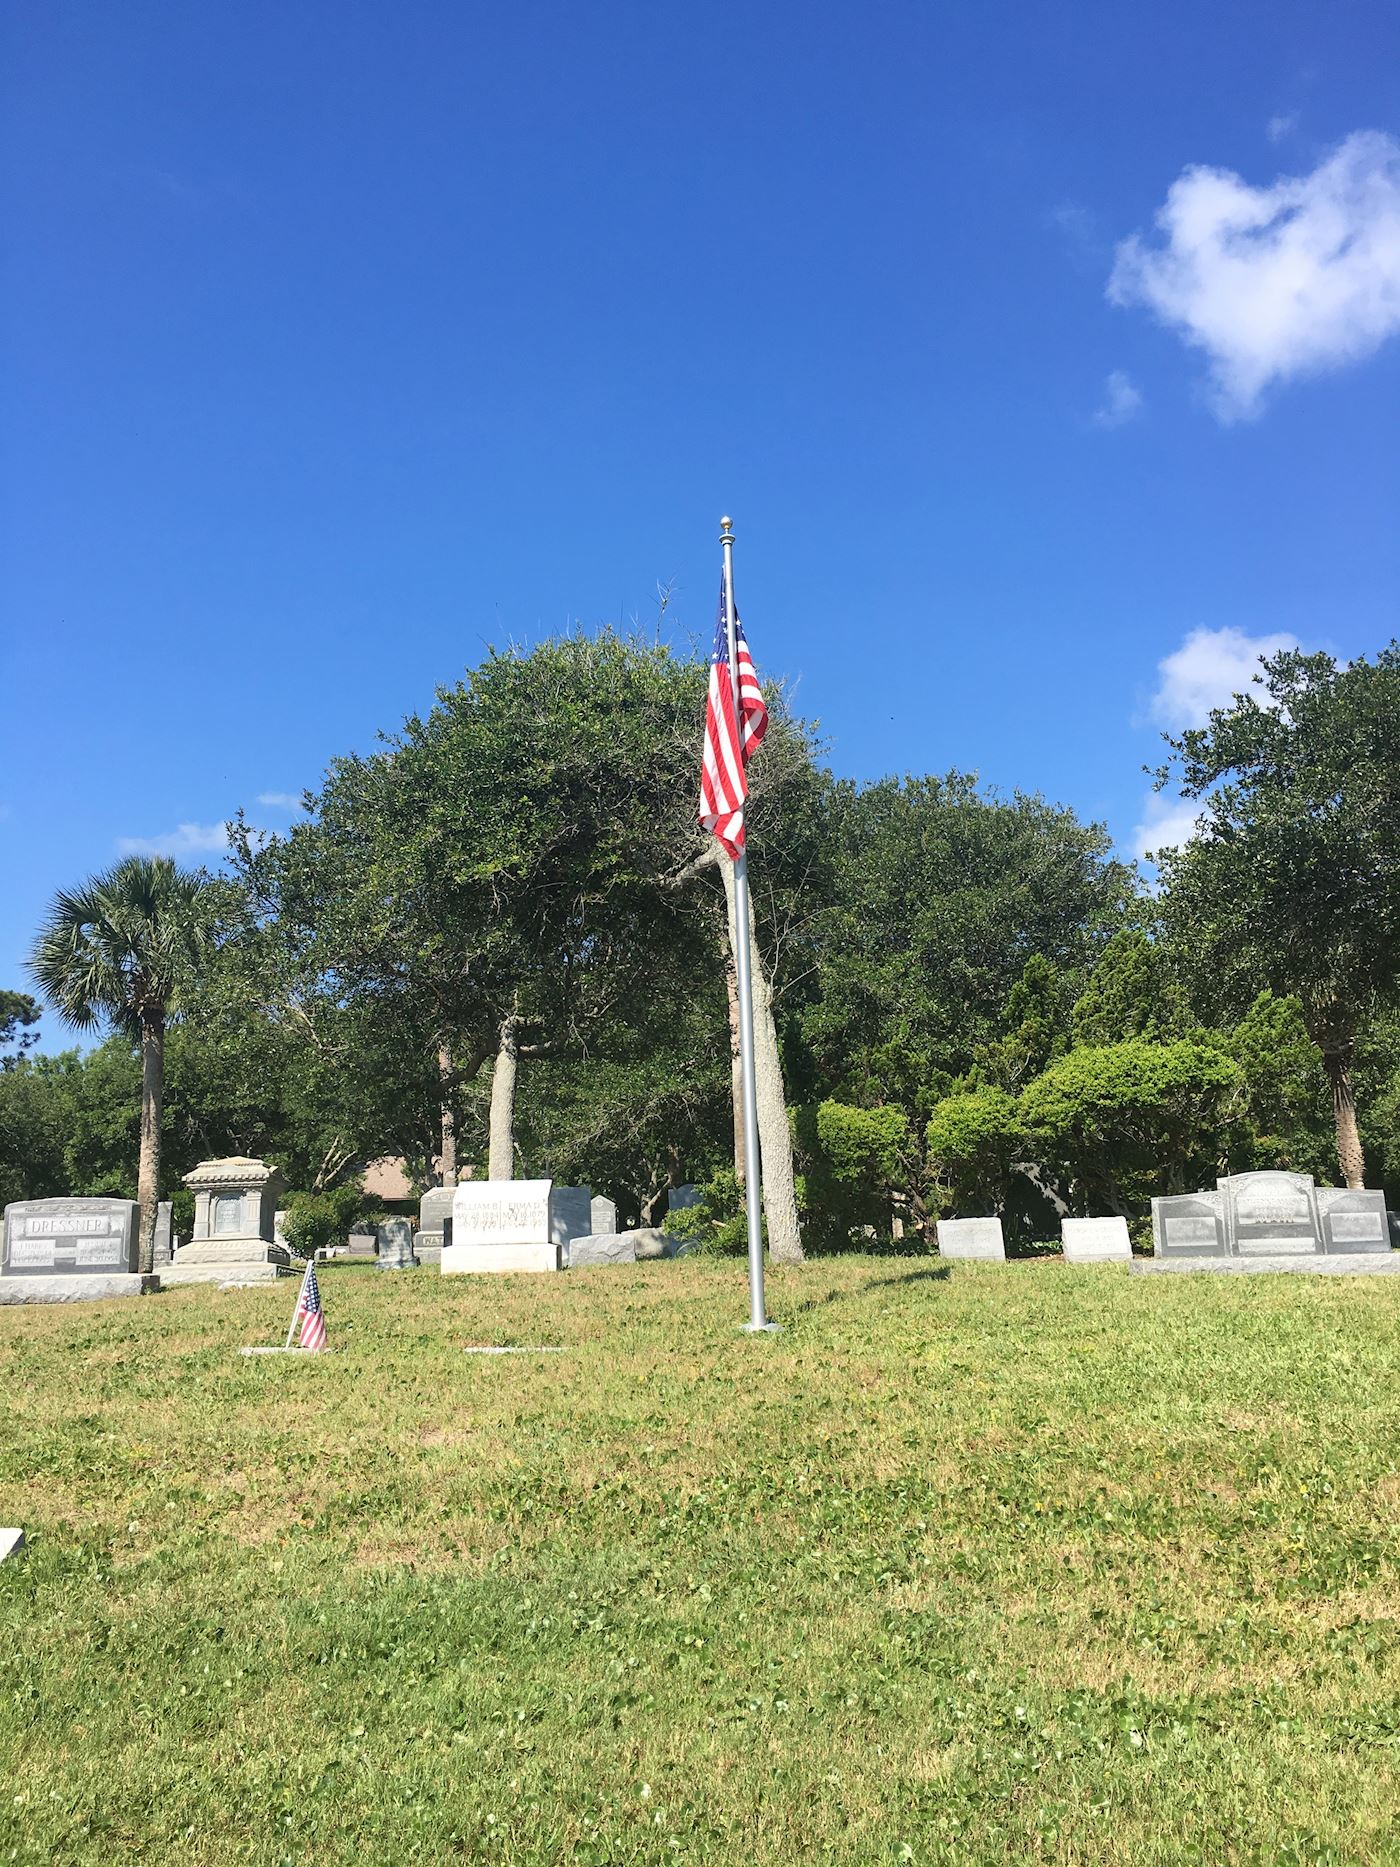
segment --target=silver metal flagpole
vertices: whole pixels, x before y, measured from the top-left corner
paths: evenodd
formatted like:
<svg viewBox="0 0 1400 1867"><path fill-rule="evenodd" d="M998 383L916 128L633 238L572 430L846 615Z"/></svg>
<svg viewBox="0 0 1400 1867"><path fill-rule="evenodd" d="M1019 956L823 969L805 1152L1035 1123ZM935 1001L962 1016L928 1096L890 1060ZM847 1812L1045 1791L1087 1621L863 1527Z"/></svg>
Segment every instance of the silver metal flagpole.
<svg viewBox="0 0 1400 1867"><path fill-rule="evenodd" d="M767 1320L765 1309L760 1160L755 1093L754 1041L747 858L746 850L733 862L736 984L739 1004L750 1310L746 1331L771 1331L779 1326ZM721 519L725 620L738 743L742 749L743 725L736 646L736 612L733 589L733 531L730 517Z"/></svg>

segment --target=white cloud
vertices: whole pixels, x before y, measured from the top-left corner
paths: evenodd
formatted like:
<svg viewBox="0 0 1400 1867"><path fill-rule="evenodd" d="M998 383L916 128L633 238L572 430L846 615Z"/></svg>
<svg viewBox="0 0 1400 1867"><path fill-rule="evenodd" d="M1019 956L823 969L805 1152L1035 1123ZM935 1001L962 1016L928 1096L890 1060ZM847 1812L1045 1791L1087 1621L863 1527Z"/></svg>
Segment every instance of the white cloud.
<svg viewBox="0 0 1400 1867"><path fill-rule="evenodd" d="M1387 134L1366 131L1350 135L1309 174L1255 188L1232 171L1193 165L1173 183L1155 220L1164 240L1151 246L1136 234L1119 245L1107 292L1112 303L1144 306L1209 357L1216 413L1226 421L1257 413L1268 386L1366 358L1400 329L1400 143Z"/></svg>
<svg viewBox="0 0 1400 1867"><path fill-rule="evenodd" d="M1170 731L1204 726L1212 709L1228 706L1236 694L1249 691L1260 657L1299 647L1296 637L1282 632L1251 637L1235 627L1215 629L1198 628L1189 633L1180 647L1158 662L1159 681L1148 708L1152 719Z"/></svg>
<svg viewBox="0 0 1400 1867"><path fill-rule="evenodd" d="M1125 372L1115 369L1106 377L1103 400L1092 418L1096 424L1107 429L1117 428L1134 418L1143 408L1143 396Z"/></svg>
<svg viewBox="0 0 1400 1867"><path fill-rule="evenodd" d="M257 795L257 803L266 806L292 810L301 808L302 800L301 795L279 792L265 792Z"/></svg>
<svg viewBox="0 0 1400 1867"><path fill-rule="evenodd" d="M1153 793L1146 798L1143 808L1143 819L1133 828L1133 853L1140 859L1148 859L1152 853L1165 848L1181 846L1194 835L1202 806L1198 803Z"/></svg>
<svg viewBox="0 0 1400 1867"><path fill-rule="evenodd" d="M1274 115L1266 125L1266 133L1271 142L1278 143L1294 133L1297 127L1299 119L1296 113Z"/></svg>
<svg viewBox="0 0 1400 1867"><path fill-rule="evenodd" d="M197 823L181 823L173 831L149 838L122 837L117 840L118 852L124 855L179 855L216 852L223 854L228 848L228 825L224 823L205 825Z"/></svg>

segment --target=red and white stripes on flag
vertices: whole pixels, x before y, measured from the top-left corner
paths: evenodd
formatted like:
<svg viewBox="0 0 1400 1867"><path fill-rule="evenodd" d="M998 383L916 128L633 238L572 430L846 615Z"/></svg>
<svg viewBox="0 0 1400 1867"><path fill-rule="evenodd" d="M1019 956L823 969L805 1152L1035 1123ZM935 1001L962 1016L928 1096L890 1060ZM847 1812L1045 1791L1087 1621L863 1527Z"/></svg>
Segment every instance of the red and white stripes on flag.
<svg viewBox="0 0 1400 1867"><path fill-rule="evenodd" d="M714 835L731 858L738 859L745 847L746 766L767 730L768 713L736 610L735 619L735 653L739 678L740 723L736 724L725 612L725 593L722 579L714 652L710 669L699 809L699 824Z"/></svg>
<svg viewBox="0 0 1400 1867"><path fill-rule="evenodd" d="M293 1328L300 1324L300 1336L298 1345L302 1350L315 1351L324 1350L326 1346L326 1330L318 1283L313 1264L308 1264L302 1283L297 1312Z"/></svg>

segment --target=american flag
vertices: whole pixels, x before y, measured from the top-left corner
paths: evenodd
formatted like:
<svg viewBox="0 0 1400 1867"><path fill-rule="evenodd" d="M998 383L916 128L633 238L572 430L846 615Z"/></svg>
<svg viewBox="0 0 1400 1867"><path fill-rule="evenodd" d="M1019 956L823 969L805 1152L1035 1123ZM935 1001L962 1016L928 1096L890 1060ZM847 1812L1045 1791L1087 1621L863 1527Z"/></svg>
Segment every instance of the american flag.
<svg viewBox="0 0 1400 1867"><path fill-rule="evenodd" d="M725 591L722 579L714 652L710 670L699 810L700 825L714 834L731 858L737 858L745 847L746 766L767 730L768 714L737 612L735 616L735 640L742 722L742 741L736 725L725 613Z"/></svg>
<svg viewBox="0 0 1400 1867"><path fill-rule="evenodd" d="M326 1346L326 1329L314 1264L308 1264L301 1289L297 1313L293 1326L300 1322L299 1348L310 1351L324 1350Z"/></svg>

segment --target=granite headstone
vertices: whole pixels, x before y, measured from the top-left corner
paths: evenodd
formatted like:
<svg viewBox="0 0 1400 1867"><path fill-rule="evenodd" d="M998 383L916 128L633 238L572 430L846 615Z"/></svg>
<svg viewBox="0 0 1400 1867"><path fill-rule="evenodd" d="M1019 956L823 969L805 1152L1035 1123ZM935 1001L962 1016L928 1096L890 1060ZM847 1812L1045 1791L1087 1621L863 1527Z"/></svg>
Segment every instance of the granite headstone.
<svg viewBox="0 0 1400 1867"><path fill-rule="evenodd" d="M283 1183L279 1170L257 1158L236 1156L204 1161L183 1178L195 1195L195 1223L190 1241L182 1249L177 1260L162 1275L162 1283L214 1282L223 1285L243 1285L273 1281L289 1266L289 1252L274 1239L275 1216Z"/></svg>
<svg viewBox="0 0 1400 1867"><path fill-rule="evenodd" d="M1203 1269L1223 1262L1242 1261L1286 1267L1292 1262L1315 1263L1321 1259L1390 1257L1390 1240L1384 1195L1377 1191L1316 1187L1310 1176L1283 1170L1263 1170L1220 1178L1215 1192L1157 1198L1152 1203L1155 1262L1199 1260Z"/></svg>
<svg viewBox="0 0 1400 1867"><path fill-rule="evenodd" d="M378 1267L382 1270L402 1270L416 1268L418 1263L414 1250L413 1229L409 1218L392 1214L380 1223L377 1231Z"/></svg>
<svg viewBox="0 0 1400 1867"><path fill-rule="evenodd" d="M171 1201L158 1201L154 1235L153 1268L158 1273L173 1262L173 1217Z"/></svg>
<svg viewBox="0 0 1400 1867"><path fill-rule="evenodd" d="M564 1252L573 1237L589 1235L592 1231L591 1208L592 1195L590 1187L552 1186L549 1198L552 1241Z"/></svg>
<svg viewBox="0 0 1400 1867"><path fill-rule="evenodd" d="M139 1258L138 1209L135 1201L72 1197L17 1201L5 1206L0 1254L0 1303L68 1302L141 1293L143 1281L137 1270Z"/></svg>

